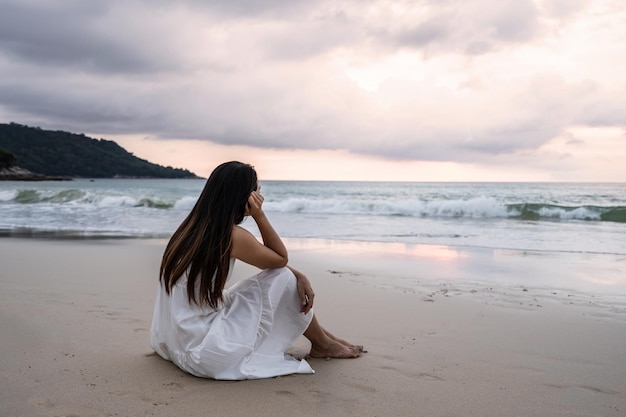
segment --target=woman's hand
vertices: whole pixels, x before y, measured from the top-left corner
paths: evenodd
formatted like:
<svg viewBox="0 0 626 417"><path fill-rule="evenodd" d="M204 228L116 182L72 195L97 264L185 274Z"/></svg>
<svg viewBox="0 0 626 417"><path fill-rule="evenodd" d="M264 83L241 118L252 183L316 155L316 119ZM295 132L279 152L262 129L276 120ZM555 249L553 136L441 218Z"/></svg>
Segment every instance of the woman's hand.
<svg viewBox="0 0 626 417"><path fill-rule="evenodd" d="M301 308L300 313L307 314L311 309L313 307L315 294L310 283L310 282L306 276L300 272L293 269L294 268L290 268L296 277L297 281L297 288L301 303Z"/></svg>
<svg viewBox="0 0 626 417"><path fill-rule="evenodd" d="M264 198L258 191L253 191L250 195L247 202L246 209L244 214L255 218L263 213L262 206Z"/></svg>

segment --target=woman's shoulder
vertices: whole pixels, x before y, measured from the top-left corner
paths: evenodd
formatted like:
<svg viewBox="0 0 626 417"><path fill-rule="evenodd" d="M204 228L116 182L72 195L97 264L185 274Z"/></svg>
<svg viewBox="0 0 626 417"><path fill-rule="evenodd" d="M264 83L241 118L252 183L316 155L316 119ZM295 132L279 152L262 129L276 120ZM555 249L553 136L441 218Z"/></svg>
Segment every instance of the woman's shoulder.
<svg viewBox="0 0 626 417"><path fill-rule="evenodd" d="M231 248L234 249L234 252L237 253L239 249L248 250L250 245L252 245L258 242L251 232L238 225L234 225L232 230L231 237Z"/></svg>
<svg viewBox="0 0 626 417"><path fill-rule="evenodd" d="M252 233L251 233L240 225L233 225L231 236L232 239L246 239L250 237L253 237Z"/></svg>

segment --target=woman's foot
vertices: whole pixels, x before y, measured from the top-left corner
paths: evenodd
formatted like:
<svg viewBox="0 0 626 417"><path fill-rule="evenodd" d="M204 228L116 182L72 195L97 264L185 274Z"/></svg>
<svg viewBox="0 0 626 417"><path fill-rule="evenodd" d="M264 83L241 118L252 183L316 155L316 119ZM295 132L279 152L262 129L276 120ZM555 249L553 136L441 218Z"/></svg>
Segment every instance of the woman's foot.
<svg viewBox="0 0 626 417"><path fill-rule="evenodd" d="M324 328L324 332L330 339L342 344L351 348L353 348L359 351L360 352L366 352L364 349L363 345L354 345L350 343L345 340L335 336L329 332L325 329Z"/></svg>
<svg viewBox="0 0 626 417"><path fill-rule="evenodd" d="M304 333L304 336L311 341L311 348L309 356L313 358L355 358L360 356L363 351L363 347L353 345L342 339L338 338L325 330L319 323L315 315L314 315L308 327Z"/></svg>
<svg viewBox="0 0 626 417"><path fill-rule="evenodd" d="M323 345L312 345L311 350L309 355L313 358L356 358L360 356L361 351L355 346L348 346L329 337L327 342Z"/></svg>

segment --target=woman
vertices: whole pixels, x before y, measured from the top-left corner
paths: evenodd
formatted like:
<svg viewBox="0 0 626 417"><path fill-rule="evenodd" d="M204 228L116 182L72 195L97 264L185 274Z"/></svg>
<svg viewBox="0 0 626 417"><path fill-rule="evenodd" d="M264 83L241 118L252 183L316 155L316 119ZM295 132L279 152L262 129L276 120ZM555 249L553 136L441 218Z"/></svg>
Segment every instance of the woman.
<svg viewBox="0 0 626 417"><path fill-rule="evenodd" d="M311 341L310 357L354 358L359 356L362 349L334 336L320 326L312 311L315 295L306 276L287 265L288 257L286 248L264 213L256 172L250 165L234 161L219 165L210 176L195 206L170 239L163 256L160 272L160 280L151 331L151 346L162 357L173 362L181 369L196 376L231 380L261 378L298 373L314 373L308 363L288 356L284 353L302 333ZM236 258L264 270L258 274L239 282L228 289L224 288ZM261 234L262 243L239 225L247 215L253 218Z"/></svg>

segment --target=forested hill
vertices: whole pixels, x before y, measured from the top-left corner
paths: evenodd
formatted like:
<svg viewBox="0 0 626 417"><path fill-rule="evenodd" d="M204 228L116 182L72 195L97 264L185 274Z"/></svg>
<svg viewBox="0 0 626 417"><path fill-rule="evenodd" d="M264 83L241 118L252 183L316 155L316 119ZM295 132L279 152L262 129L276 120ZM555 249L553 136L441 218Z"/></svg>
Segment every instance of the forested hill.
<svg viewBox="0 0 626 417"><path fill-rule="evenodd" d="M52 131L11 123L9 124L0 124L0 148L9 151L15 155L15 165L33 172L50 176L56 176L80 178L103 178L124 177L155 178L198 178L195 174L187 170L169 167L164 167L139 158L130 153L113 141L101 139L94 139L81 134L77 134L61 131Z"/></svg>

